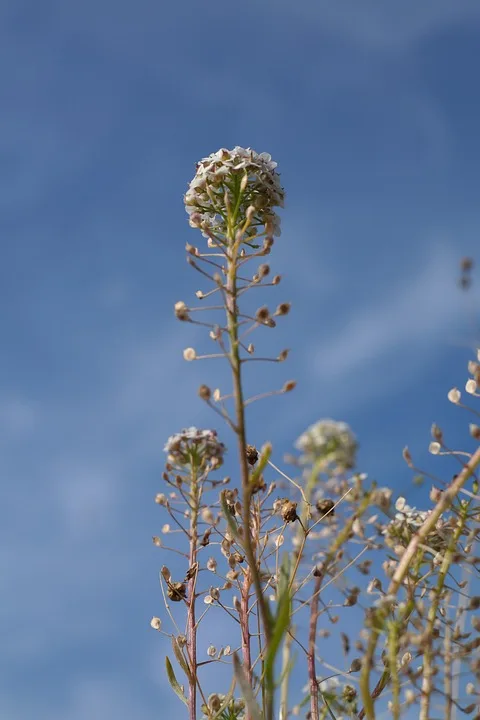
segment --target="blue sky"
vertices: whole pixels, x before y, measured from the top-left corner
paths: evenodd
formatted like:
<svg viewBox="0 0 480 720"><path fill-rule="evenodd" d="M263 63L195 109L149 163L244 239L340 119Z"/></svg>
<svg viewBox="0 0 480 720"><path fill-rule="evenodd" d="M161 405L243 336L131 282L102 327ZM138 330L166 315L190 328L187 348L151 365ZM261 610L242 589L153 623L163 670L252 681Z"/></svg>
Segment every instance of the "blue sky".
<svg viewBox="0 0 480 720"><path fill-rule="evenodd" d="M360 468L417 502L422 500L400 458L405 443L423 466L452 469L427 455L430 424L436 419L457 446L468 447L468 419L445 401L448 388L465 383L469 348L475 341L475 303L456 288L458 258L476 253L480 228L479 203L480 103L476 89L480 56L480 5L477 0L396 1L248 0L242 3L204 2L3 0L0 4L0 226L2 249L0 272L0 420L1 522L0 713L11 720L155 719L168 707L181 709L163 680L163 647L148 620L162 611L157 572L163 561L150 541L163 522L152 498L161 488L164 439L184 425L218 425L194 395L199 382L215 380L215 366L182 363L181 350L207 341L171 319L173 302L190 299L200 283L184 263L184 244L195 239L181 201L197 160L223 146L243 145L270 152L279 165L287 195L282 234L271 256L272 267L285 276L275 298L292 300L294 311L262 347L271 352L292 346L290 363L251 378L253 389L295 377L299 392L258 405L249 424L255 442L272 439L278 463L307 424L326 416L348 421L360 439Z"/></svg>

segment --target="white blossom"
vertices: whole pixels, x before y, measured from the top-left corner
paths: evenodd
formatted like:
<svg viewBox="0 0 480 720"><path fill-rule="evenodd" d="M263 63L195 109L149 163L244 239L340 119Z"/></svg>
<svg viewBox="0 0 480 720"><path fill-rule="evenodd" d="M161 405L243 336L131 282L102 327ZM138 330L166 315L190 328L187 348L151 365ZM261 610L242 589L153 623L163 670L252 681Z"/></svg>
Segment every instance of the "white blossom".
<svg viewBox="0 0 480 720"><path fill-rule="evenodd" d="M174 435L170 436L163 450L168 454L169 460L179 465L190 465L193 461L201 464L215 459L217 466L223 462L223 457L226 450L224 444L219 441L215 430L200 430L195 427L190 427Z"/></svg>
<svg viewBox="0 0 480 720"><path fill-rule="evenodd" d="M312 425L297 439L296 447L304 453L303 462L310 463L323 458L329 463L335 464L344 470L354 466L357 447L357 441L349 426L343 422L338 422L327 418Z"/></svg>
<svg viewBox="0 0 480 720"><path fill-rule="evenodd" d="M196 173L184 197L185 208L190 217L189 224L193 227L201 229L204 236L209 238L214 234L226 236L228 208L225 198L226 191L231 197L231 188L236 186L240 201L237 218L243 224L246 218L250 218L250 224L245 235L252 237L256 234L258 226L264 226L267 236L280 236L280 220L274 211L274 207L284 207L285 194L276 171L276 164L268 153L257 153L251 149L236 146L233 150L221 149L197 163Z"/></svg>

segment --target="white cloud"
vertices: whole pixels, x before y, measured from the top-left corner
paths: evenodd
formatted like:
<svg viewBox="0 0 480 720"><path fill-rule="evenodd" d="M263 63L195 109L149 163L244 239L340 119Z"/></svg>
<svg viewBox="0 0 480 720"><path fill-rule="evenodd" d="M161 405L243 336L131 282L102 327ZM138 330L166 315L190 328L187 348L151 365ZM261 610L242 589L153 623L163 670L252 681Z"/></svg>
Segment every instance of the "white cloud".
<svg viewBox="0 0 480 720"><path fill-rule="evenodd" d="M412 260L412 271L410 275L401 275L395 285L377 292L377 298L356 306L353 297L347 318L342 327L325 335L321 344L306 352L305 387L306 396L289 415L291 419L303 417L312 404L312 398L318 403L323 415L357 411L361 407L397 393L415 381L431 361L440 362L445 351L463 337L464 345L468 345L469 335L468 325L470 304L456 285L458 257L449 245L437 242L423 257L423 261Z"/></svg>
<svg viewBox="0 0 480 720"><path fill-rule="evenodd" d="M361 4L355 0L345 0L341 4L330 0L306 0L302 2L292 3L287 0L275 0L275 15L278 17L280 11L310 24L317 22L320 30L328 29L332 32L343 35L357 42L383 50L402 50L422 38L456 22L467 22L480 19L480 6L476 0L437 0L431 3L419 3L415 0L406 0L394 2L382 3L375 0L364 0Z"/></svg>
<svg viewBox="0 0 480 720"><path fill-rule="evenodd" d="M396 287L387 289L387 297L378 297L376 301L359 308L355 308L345 326L325 342L315 355L315 370L318 375L334 378L353 371L357 373L371 364L379 365L393 353L421 353L426 356L435 350L435 341L454 326L456 320L460 320L465 310L464 298L455 285L455 274L459 259L444 245L438 244L431 248L427 261L419 270L399 279Z"/></svg>

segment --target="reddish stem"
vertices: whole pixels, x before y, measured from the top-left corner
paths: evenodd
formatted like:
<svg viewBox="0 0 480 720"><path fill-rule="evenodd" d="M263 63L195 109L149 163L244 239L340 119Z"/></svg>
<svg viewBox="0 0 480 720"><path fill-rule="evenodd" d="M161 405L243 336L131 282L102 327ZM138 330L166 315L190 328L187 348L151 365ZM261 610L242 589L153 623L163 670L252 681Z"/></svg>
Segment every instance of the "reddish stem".
<svg viewBox="0 0 480 720"><path fill-rule="evenodd" d="M188 583L188 620L187 647L190 664L189 691L189 701L188 705L189 713L189 720L196 720L197 682L197 645L196 640L195 595L197 572L195 571L190 579ZM198 533L197 525L198 517L198 492L197 479L194 473L192 473L191 484L191 492L192 510L190 524L189 569L195 568L197 555Z"/></svg>
<svg viewBox="0 0 480 720"><path fill-rule="evenodd" d="M316 674L315 657L315 653L318 613L319 595L323 575L319 575L315 581L314 590L310 606L310 617L307 662L308 660L308 671L310 691L310 698L311 720L319 720L319 689Z"/></svg>

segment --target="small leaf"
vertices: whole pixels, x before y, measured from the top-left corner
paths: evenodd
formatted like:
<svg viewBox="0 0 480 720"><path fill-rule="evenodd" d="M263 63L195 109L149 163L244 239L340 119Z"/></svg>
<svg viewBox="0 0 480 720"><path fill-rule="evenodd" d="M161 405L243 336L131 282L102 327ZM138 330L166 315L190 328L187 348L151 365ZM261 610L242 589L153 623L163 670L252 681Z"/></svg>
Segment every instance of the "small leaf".
<svg viewBox="0 0 480 720"><path fill-rule="evenodd" d="M180 666L184 672L190 682L191 678L191 673L177 640L176 637L172 637L171 642L172 640L172 647L176 658Z"/></svg>
<svg viewBox="0 0 480 720"><path fill-rule="evenodd" d="M177 696L181 699L184 704L188 706L188 702L184 694L182 689L177 680L172 666L168 656L166 658L166 666L167 676L171 686Z"/></svg>
<svg viewBox="0 0 480 720"><path fill-rule="evenodd" d="M252 720L262 720L262 717L260 709L253 695L252 688L248 682L241 664L236 653L233 654L233 663L234 673L239 685L249 713Z"/></svg>
<svg viewBox="0 0 480 720"><path fill-rule="evenodd" d="M220 495L220 500L221 508L230 530L235 538L239 538L238 528L236 522L231 513L228 505L226 501L225 493L223 491Z"/></svg>
<svg viewBox="0 0 480 720"><path fill-rule="evenodd" d="M274 622L274 630L268 647L268 651L265 660L265 678L271 678L273 674L273 670L276 656L282 640L290 624L291 610L291 599L289 586L290 570L290 558L288 554L285 554L282 561L278 586L278 607Z"/></svg>

